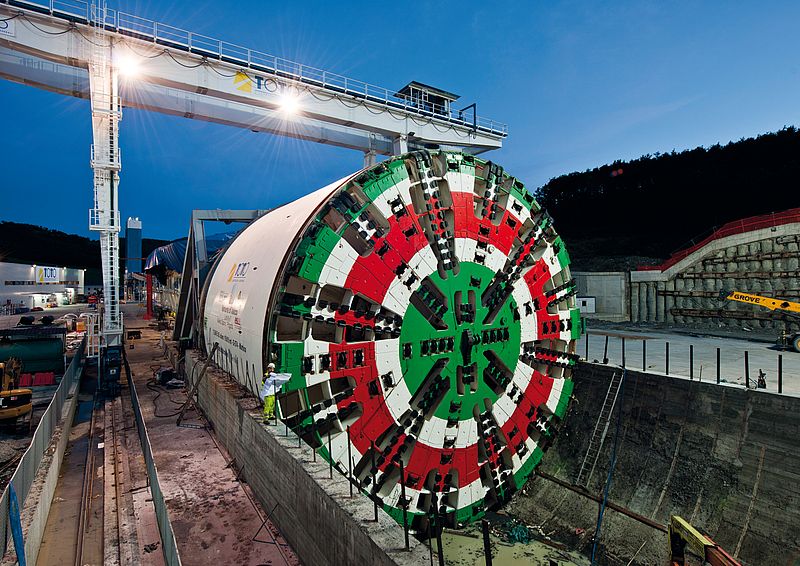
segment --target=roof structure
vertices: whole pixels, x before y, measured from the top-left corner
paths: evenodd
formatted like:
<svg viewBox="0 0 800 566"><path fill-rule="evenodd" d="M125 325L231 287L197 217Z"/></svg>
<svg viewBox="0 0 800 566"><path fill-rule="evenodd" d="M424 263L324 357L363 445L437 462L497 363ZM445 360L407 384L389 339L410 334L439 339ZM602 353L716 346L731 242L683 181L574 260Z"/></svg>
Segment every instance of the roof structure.
<svg viewBox="0 0 800 566"><path fill-rule="evenodd" d="M412 81L397 92L395 96L402 98L410 98L412 89L418 89L428 91L428 92L449 100L454 101L460 98L460 95L455 94L417 81Z"/></svg>

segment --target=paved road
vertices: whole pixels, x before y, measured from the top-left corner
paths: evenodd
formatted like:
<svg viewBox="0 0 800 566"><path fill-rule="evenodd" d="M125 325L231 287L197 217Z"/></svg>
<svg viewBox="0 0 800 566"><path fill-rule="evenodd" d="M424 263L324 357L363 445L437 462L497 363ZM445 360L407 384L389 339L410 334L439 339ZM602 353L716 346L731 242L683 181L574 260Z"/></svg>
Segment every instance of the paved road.
<svg viewBox="0 0 800 566"><path fill-rule="evenodd" d="M748 352L751 387L755 386L759 368L766 372L767 390L777 391L778 357L782 355L783 369L783 393L800 396L800 353L780 350L774 345L766 342L661 331L649 331L638 328L630 330L593 330L589 328L589 361L603 361L606 339L608 335L607 359L609 364L622 365L622 345L624 336L626 367L640 371L643 367L643 349L646 349L646 369L649 373L666 374L666 343L669 342L669 375L688 377L693 374L694 378L704 381L716 381L717 362L716 364L717 348L720 349L720 377L723 382L745 386L745 352ZM586 358L586 336L579 339L577 352L582 358ZM690 345L694 349L693 362L690 366Z"/></svg>

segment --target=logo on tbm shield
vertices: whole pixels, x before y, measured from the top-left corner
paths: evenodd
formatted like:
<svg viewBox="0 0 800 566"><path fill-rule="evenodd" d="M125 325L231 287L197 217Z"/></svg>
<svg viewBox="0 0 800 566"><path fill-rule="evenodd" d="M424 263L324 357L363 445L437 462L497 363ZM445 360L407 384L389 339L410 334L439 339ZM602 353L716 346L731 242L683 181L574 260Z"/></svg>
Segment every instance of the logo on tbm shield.
<svg viewBox="0 0 800 566"><path fill-rule="evenodd" d="M233 265L229 273L228 282L235 281L243 281L249 268L249 262L242 262Z"/></svg>
<svg viewBox="0 0 800 566"><path fill-rule="evenodd" d="M239 71L235 75L233 79L234 85L237 90L242 91L248 93L252 93L253 83L252 79L244 72Z"/></svg>

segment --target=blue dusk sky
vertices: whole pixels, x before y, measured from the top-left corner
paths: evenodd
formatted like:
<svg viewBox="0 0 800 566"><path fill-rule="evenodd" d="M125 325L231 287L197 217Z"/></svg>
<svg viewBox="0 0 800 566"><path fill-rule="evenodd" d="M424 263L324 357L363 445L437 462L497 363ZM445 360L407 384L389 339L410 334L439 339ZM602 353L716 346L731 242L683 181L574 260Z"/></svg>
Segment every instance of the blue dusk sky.
<svg viewBox="0 0 800 566"><path fill-rule="evenodd" d="M477 102L479 114L507 123L510 133L501 150L486 154L534 189L556 176L646 154L724 143L796 124L800 101L800 2L521 2L433 2L390 3L305 0L301 2L177 0L169 2L119 0L108 6L393 89L416 79L462 95L457 106ZM145 237L170 239L186 235L192 208L268 208L297 197L362 167L360 152L126 108L120 134L123 157L120 191L121 215L142 217ZM3 198L0 219L37 224L86 236L92 196L89 154L91 135L89 103L0 79L0 182Z"/></svg>

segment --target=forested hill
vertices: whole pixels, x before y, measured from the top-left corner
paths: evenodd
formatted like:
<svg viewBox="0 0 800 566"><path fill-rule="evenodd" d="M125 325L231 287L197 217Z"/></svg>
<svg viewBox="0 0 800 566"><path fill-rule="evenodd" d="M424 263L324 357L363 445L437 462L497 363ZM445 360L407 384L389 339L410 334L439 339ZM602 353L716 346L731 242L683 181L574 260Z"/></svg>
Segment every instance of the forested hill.
<svg viewBox="0 0 800 566"><path fill-rule="evenodd" d="M0 221L0 261L42 264L46 265L85 268L93 272L100 269L100 250L99 241L80 236L29 224ZM167 241L143 238L142 245L143 256L147 257L151 251ZM124 238L120 238L120 255L123 261L126 255ZM87 272L87 276L94 274Z"/></svg>
<svg viewBox="0 0 800 566"><path fill-rule="evenodd" d="M633 268L640 263L659 263L673 252L704 236L714 227L740 218L800 207L800 132L792 126L781 131L712 147L645 156L629 162L620 161L584 172L577 172L554 178L537 191L537 198L555 219L555 226L566 242L576 270L605 270ZM99 241L33 225L0 221L0 260L98 269L100 262ZM167 242L143 238L143 253L145 257L155 248ZM125 256L124 239L120 238L121 257Z"/></svg>
<svg viewBox="0 0 800 566"><path fill-rule="evenodd" d="M655 263L725 222L755 215L779 211L800 206L800 131L791 126L780 131L713 147L645 156L629 162L620 161L584 172L578 172L554 178L537 191L538 201L554 216L556 229L565 239L576 269L596 270L622 268L641 262Z"/></svg>

